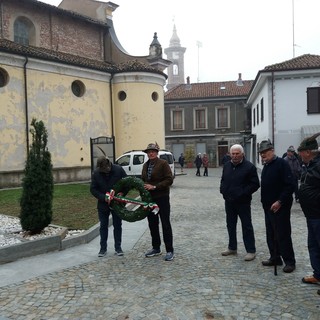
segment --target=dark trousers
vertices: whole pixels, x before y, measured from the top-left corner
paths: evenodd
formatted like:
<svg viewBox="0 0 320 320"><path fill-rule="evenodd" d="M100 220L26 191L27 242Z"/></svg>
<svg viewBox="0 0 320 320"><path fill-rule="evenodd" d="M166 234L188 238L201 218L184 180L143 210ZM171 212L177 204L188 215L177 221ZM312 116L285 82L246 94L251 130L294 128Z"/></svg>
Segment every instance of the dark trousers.
<svg viewBox="0 0 320 320"><path fill-rule="evenodd" d="M196 175L199 176L200 176L200 167L197 167Z"/></svg>
<svg viewBox="0 0 320 320"><path fill-rule="evenodd" d="M294 178L294 190L295 200L298 200L299 198L299 182L298 178L294 177L293 180Z"/></svg>
<svg viewBox="0 0 320 320"><path fill-rule="evenodd" d="M173 238L172 229L170 221L170 200L169 196L165 196L160 198L152 200L159 206L159 211L156 215L152 212L147 216L148 220L149 227L152 240L152 245L153 249L160 249L161 243L159 228L159 216L161 221L162 227L163 239L165 246L167 252L173 252Z"/></svg>
<svg viewBox="0 0 320 320"><path fill-rule="evenodd" d="M307 219L308 237L308 248L310 259L311 265L313 269L313 274L316 279L320 280L320 219Z"/></svg>
<svg viewBox="0 0 320 320"><path fill-rule="evenodd" d="M208 168L206 167L204 167L204 172L203 176L208 176Z"/></svg>
<svg viewBox="0 0 320 320"><path fill-rule="evenodd" d="M241 221L242 229L243 243L244 241L245 248L248 253L254 253L256 252L254 232L251 216L251 203L239 204L241 203L233 203L226 201L225 202L226 220L228 233L229 237L229 243L228 248L231 250L237 250L237 222L239 217Z"/></svg>
<svg viewBox="0 0 320 320"><path fill-rule="evenodd" d="M107 250L108 229L109 225L109 221L110 209L108 208L106 209L99 209L98 212L100 224L100 249L103 250ZM122 231L122 221L112 210L111 212L113 221L113 225L114 243L115 250L117 250L121 248Z"/></svg>
<svg viewBox="0 0 320 320"><path fill-rule="evenodd" d="M292 202L288 205L283 205L276 213L270 212L270 206L263 206L265 214L266 237L270 255L270 259L276 261L280 261L281 257L286 265L295 265L296 262L293 247L291 235L291 220L290 222L291 214L291 208Z"/></svg>

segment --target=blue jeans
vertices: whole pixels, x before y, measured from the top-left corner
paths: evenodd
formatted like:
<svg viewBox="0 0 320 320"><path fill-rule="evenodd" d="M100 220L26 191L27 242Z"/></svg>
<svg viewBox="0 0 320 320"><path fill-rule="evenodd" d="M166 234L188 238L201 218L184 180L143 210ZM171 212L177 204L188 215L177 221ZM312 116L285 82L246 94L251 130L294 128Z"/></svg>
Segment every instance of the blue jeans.
<svg viewBox="0 0 320 320"><path fill-rule="evenodd" d="M109 220L110 210L111 212L113 221L113 225L114 243L115 250L117 250L121 249L122 229L122 222L121 218L108 208L106 209L99 209L98 212L100 224L100 249L104 251L108 250L107 249L108 230L109 224Z"/></svg>
<svg viewBox="0 0 320 320"><path fill-rule="evenodd" d="M316 279L320 280L320 219L307 219L306 222L307 222L308 234L308 248L310 259L311 265L314 271L313 270L313 275Z"/></svg>
<svg viewBox="0 0 320 320"><path fill-rule="evenodd" d="M256 252L254 232L251 216L251 203L234 203L226 201L225 202L226 220L228 233L229 237L229 243L228 248L231 250L237 250L237 229L236 231L238 216L240 217L242 227L243 243L244 241L245 248L248 253L254 253Z"/></svg>

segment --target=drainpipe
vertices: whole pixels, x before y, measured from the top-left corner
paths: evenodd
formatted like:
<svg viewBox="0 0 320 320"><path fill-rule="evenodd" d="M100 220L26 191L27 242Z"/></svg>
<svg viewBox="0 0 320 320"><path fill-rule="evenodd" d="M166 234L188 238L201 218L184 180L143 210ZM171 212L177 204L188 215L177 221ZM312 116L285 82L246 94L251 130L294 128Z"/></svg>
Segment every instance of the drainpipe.
<svg viewBox="0 0 320 320"><path fill-rule="evenodd" d="M272 87L271 92L272 90L272 141L273 145L275 145L274 136L275 138L274 129L274 113L275 115L274 106L274 72L272 71L271 83Z"/></svg>
<svg viewBox="0 0 320 320"><path fill-rule="evenodd" d="M113 151L114 161L116 157L115 150L115 144L114 127L114 108L113 91L113 83L112 85L113 77L114 75L112 74L110 78L109 87L110 93L111 111L111 126L113 142Z"/></svg>
<svg viewBox="0 0 320 320"><path fill-rule="evenodd" d="M26 130L26 153L28 159L29 151L29 127L28 108L28 99L27 80L27 70L26 66L28 62L28 58L27 56L25 62L23 66L24 74L24 87L25 105L25 112Z"/></svg>

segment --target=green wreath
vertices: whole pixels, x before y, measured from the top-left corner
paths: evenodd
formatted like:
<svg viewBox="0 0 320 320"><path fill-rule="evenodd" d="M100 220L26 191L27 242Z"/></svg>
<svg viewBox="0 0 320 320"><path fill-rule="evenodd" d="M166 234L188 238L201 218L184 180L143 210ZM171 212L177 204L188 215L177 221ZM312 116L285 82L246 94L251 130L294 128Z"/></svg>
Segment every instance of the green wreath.
<svg viewBox="0 0 320 320"><path fill-rule="evenodd" d="M150 193L144 189L144 182L140 179L132 176L128 176L118 181L110 192L107 192L106 197L110 204L110 208L122 219L129 222L133 222L141 220L145 218L151 211L158 212L158 207L152 200ZM141 201L135 199L125 198L129 191L134 189L137 190L141 198ZM133 204L135 208L132 210L128 209L128 204Z"/></svg>

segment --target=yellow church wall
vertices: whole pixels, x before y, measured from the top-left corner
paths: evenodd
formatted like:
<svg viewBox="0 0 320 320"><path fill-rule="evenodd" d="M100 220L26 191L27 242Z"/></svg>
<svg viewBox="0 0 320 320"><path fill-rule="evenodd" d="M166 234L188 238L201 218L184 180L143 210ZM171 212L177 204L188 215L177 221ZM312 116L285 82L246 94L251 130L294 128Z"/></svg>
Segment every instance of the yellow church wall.
<svg viewBox="0 0 320 320"><path fill-rule="evenodd" d="M3 55L2 59L0 59L0 67L8 76L8 84L0 88L0 134L1 138L0 159L0 172L15 169L13 170L18 170L24 167L26 156L26 141L25 118L24 88L23 75L23 66L24 60L13 55Z"/></svg>
<svg viewBox="0 0 320 320"><path fill-rule="evenodd" d="M113 79L114 128L116 144L116 158L127 151L136 149L141 150L145 148L149 143L157 141L160 148L165 148L164 110L164 96L163 87L165 83L165 77L161 75L141 72L125 73L116 74Z"/></svg>
<svg viewBox="0 0 320 320"><path fill-rule="evenodd" d="M46 65L40 66L38 61L29 66L28 77L29 114L30 118L34 117L44 122L48 131L48 148L51 153L54 168L61 167L91 166L90 149L90 138L94 138L100 136L112 136L110 94L109 76L103 73L78 68L74 69L70 67L60 66L52 66L50 71ZM85 88L83 96L78 97L73 94L71 87L73 81L80 81Z"/></svg>

